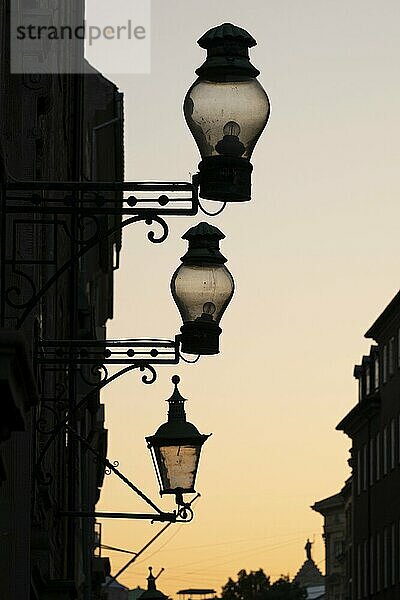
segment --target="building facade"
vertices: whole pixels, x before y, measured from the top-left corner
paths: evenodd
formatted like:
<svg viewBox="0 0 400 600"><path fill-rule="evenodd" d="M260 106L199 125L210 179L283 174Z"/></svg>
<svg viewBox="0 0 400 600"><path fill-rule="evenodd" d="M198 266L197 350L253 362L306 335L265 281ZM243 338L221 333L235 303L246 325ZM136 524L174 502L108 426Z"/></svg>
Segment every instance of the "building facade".
<svg viewBox="0 0 400 600"><path fill-rule="evenodd" d="M38 364L42 340L105 340L106 324L113 312L113 275L121 245L121 235L116 233L104 239L77 260L70 257L71 237L80 245L99 228L118 224L118 216L101 217L108 222L76 222L73 212L59 217L46 212L47 194L40 197L40 207L34 215L22 212L24 204L34 196L27 191L12 200L22 208L17 216L6 213L7 197L2 193L1 267L2 271L0 342L0 386L3 415L0 421L0 536L0 600L100 599L101 588L110 567L108 558L95 555L95 546L102 542L96 538L94 519L77 519L61 516L60 512L70 510L94 511L104 479L104 466L64 431L57 432L58 425L88 392L91 384L90 377L99 378L99 373L68 368L48 369ZM10 73L9 32L10 4L4 1L0 7L1 52L0 57L0 165L2 182L9 181L119 181L123 180L123 99L116 86L88 66L86 75L18 75ZM98 393L93 393L85 406L70 421L103 457L107 454L107 432L104 427L104 409ZM85 1L64 2L58 1L20 0L19 10L34 17L36 11L49 10L54 17L68 10L83 19ZM83 61L83 47L79 47L75 59ZM58 271L61 264L71 265L62 272ZM72 196L69 201L71 206L80 199ZM116 205L122 200L116 195Z"/></svg>
<svg viewBox="0 0 400 600"><path fill-rule="evenodd" d="M349 587L349 582L351 571L351 479L349 479L339 493L324 499L315 503L311 508L324 517L324 529L323 536L325 544L325 600L351 600L351 591Z"/></svg>
<svg viewBox="0 0 400 600"><path fill-rule="evenodd" d="M367 332L366 337L375 341L376 345L371 346L370 352L355 368L354 373L359 385L359 396L357 404L338 425L337 429L345 432L352 439L352 527L351 596L352 600L367 598L393 600L400 598L400 505L397 497L400 487L400 315L400 291L390 303Z"/></svg>

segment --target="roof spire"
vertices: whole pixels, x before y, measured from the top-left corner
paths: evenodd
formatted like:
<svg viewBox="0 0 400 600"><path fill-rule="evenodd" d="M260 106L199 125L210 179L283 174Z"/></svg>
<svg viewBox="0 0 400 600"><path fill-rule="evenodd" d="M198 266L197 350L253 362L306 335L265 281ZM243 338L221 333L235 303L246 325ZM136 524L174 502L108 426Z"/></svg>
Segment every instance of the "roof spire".
<svg viewBox="0 0 400 600"><path fill-rule="evenodd" d="M152 568L150 565L149 570L149 575L147 579L148 585L148 590L156 590L156 587L155 578L152 572Z"/></svg>

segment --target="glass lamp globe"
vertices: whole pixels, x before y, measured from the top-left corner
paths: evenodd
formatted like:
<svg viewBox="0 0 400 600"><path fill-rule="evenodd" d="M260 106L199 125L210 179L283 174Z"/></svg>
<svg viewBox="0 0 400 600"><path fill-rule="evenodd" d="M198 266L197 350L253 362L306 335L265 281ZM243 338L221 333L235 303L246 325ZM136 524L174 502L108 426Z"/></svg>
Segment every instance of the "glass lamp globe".
<svg viewBox="0 0 400 600"><path fill-rule="evenodd" d="M226 236L218 229L204 222L192 228L181 237L189 242L188 252L181 258L182 262L172 277L171 286L171 291L176 304L180 312L183 322L181 329L181 343L182 351L189 354L202 355L210 355L219 353L219 337L222 331L219 325L221 319L234 293L234 279L225 265L226 259L219 250L219 241Z"/></svg>
<svg viewBox="0 0 400 600"><path fill-rule="evenodd" d="M251 173L253 168L250 161L255 146L268 121L270 110L270 104L267 94L257 79L259 72L249 61L249 48L256 45L254 38L245 30L229 23L226 23L210 30L199 39L198 44L207 50L207 60L196 72L199 76L189 90L184 101L184 113L186 121L199 149L202 159L199 165L200 196L206 199L226 201L244 201L251 199Z"/></svg>

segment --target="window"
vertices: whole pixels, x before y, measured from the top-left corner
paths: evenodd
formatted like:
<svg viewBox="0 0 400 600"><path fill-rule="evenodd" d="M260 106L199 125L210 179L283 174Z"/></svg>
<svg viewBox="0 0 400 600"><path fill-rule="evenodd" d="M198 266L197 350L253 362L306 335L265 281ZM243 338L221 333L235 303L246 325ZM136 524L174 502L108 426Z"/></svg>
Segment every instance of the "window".
<svg viewBox="0 0 400 600"><path fill-rule="evenodd" d="M389 341L389 356L388 360L389 366L389 375L393 375L394 371L394 357L395 343L395 339L393 336Z"/></svg>
<svg viewBox="0 0 400 600"><path fill-rule="evenodd" d="M377 533L376 538L376 589L377 593L379 593L381 589L381 546L380 533Z"/></svg>
<svg viewBox="0 0 400 600"><path fill-rule="evenodd" d="M375 438L371 438L370 440L369 453L369 485L372 486L374 482L374 478L375 474L374 472L375 454Z"/></svg>
<svg viewBox="0 0 400 600"><path fill-rule="evenodd" d="M391 469L395 469L395 461L396 455L395 457L396 445L396 436L395 425L395 421L393 418L391 421L390 434L391 450L390 463Z"/></svg>
<svg viewBox="0 0 400 600"><path fill-rule="evenodd" d="M398 417L398 441L397 445L398 457L398 461L400 464L400 414Z"/></svg>
<svg viewBox="0 0 400 600"><path fill-rule="evenodd" d="M359 495L361 492L361 452L359 451L357 451L357 494Z"/></svg>
<svg viewBox="0 0 400 600"><path fill-rule="evenodd" d="M392 523L391 530L391 585L395 585L396 581L395 582L396 560L396 530L395 523Z"/></svg>
<svg viewBox="0 0 400 600"><path fill-rule="evenodd" d="M369 364L366 368L365 372L366 382L366 395L369 395L371 391L371 379L370 372L370 368Z"/></svg>
<svg viewBox="0 0 400 600"><path fill-rule="evenodd" d="M366 539L363 544L363 588L364 596L369 596L369 588L368 567L368 542Z"/></svg>
<svg viewBox="0 0 400 600"><path fill-rule="evenodd" d="M383 383L386 383L387 379L387 358L388 352L387 345L384 345L383 350L383 370L382 368L383 374Z"/></svg>
<svg viewBox="0 0 400 600"><path fill-rule="evenodd" d="M374 389L377 390L378 390L379 386L379 356L375 356L374 363Z"/></svg>
<svg viewBox="0 0 400 600"><path fill-rule="evenodd" d="M370 541L370 564L369 571L370 583L369 581L370 589L370 593L373 594L374 592L374 576L375 572L374 553L374 538L371 534Z"/></svg>
<svg viewBox="0 0 400 600"><path fill-rule="evenodd" d="M400 583L400 520L398 523L398 529L399 533L398 540L398 555L397 553L398 559L398 580Z"/></svg>
<svg viewBox="0 0 400 600"><path fill-rule="evenodd" d="M376 438L376 479L378 482L381 476L381 436L380 432L378 432Z"/></svg>
<svg viewBox="0 0 400 600"><path fill-rule="evenodd" d="M400 366L400 327L398 330L398 334L397 341L398 339L397 350L397 364L399 368Z"/></svg>
<svg viewBox="0 0 400 600"><path fill-rule="evenodd" d="M383 475L386 475L388 471L388 441L387 428L386 425L383 431L383 447L382 451L383 457Z"/></svg>
<svg viewBox="0 0 400 600"><path fill-rule="evenodd" d="M383 584L384 588L388 588L388 568L389 564L388 563L388 531L387 527L385 527L383 533Z"/></svg>
<svg viewBox="0 0 400 600"><path fill-rule="evenodd" d="M362 459L363 463L362 468L363 466L363 480L362 485L364 492L367 488L367 464L368 466L367 457L367 445L366 443L363 447L363 454Z"/></svg>

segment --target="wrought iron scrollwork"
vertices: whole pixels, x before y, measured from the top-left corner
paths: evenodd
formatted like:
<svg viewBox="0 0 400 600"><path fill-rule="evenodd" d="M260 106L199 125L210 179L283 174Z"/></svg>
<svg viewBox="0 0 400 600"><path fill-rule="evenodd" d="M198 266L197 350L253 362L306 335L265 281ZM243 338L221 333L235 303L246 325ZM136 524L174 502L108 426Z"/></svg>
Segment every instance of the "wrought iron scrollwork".
<svg viewBox="0 0 400 600"><path fill-rule="evenodd" d="M157 237L156 233L152 230L148 232L147 236L150 242L155 244L159 244L163 242L167 239L169 233L169 229L167 224L163 218L156 216L145 220L146 226L152 226L154 222L159 224L162 229L162 234Z"/></svg>
<svg viewBox="0 0 400 600"><path fill-rule="evenodd" d="M51 287L65 274L71 272L75 280L80 259L102 242L115 241L122 230L134 223L143 223L148 227L147 238L151 243L160 244L168 238L169 230L165 216L193 216L199 211L197 180L190 183L104 182L29 182L11 181L3 182L0 189L0 239L2 260L0 267L0 328L12 319L16 329L20 328ZM147 385L154 383L157 377L155 366L162 364L178 364L180 357L180 336L174 340L76 341L67 340L38 342L35 363L38 369L67 374L72 389L62 383L56 384L54 398L43 397L35 426L40 440L35 472L39 485L51 485L53 475L45 470L45 459L52 445L59 436L64 435L66 442L72 436L103 462L107 472L114 473L149 505L154 509L156 515L141 515L131 518L151 518L158 521L187 522L194 517L189 505L180 505L175 513L164 513L118 470L118 461L111 462L99 453L71 427L79 412L99 392L122 375L135 370L140 371L142 382ZM89 391L76 403L76 375L80 375L82 383L89 387ZM34 245L35 239L46 239L46 248L37 249ZM107 365L123 365L117 372L110 373ZM33 243L25 243L30 234Z"/></svg>
<svg viewBox="0 0 400 600"><path fill-rule="evenodd" d="M179 363L180 336L176 336L174 340L154 339L110 340L72 340L38 341L37 348L36 363L45 370L65 372L65 368L73 368L78 372L83 382L91 388L87 393L74 407L69 409L66 415L57 422L51 430L43 430L44 420L40 425L40 433L49 435L40 452L36 464L36 473L41 483L45 483L42 476L42 466L48 451L58 435L67 430L72 418L90 402L91 398L115 380L131 371L137 370L144 375L140 378L145 385L152 385L157 380L157 373L154 365L171 365ZM123 368L114 373L109 372L107 365L124 365ZM113 469L111 462L107 467ZM52 481L47 478L48 483Z"/></svg>
<svg viewBox="0 0 400 600"><path fill-rule="evenodd" d="M109 371L106 366L107 365L101 364L92 364L89 369L89 373L85 372L83 369L79 369L79 375L83 382L89 387L98 385L99 383L107 380L109 376Z"/></svg>
<svg viewBox="0 0 400 600"><path fill-rule="evenodd" d="M131 224L142 222L151 227L156 223L162 230L158 232L153 228L146 234L150 243L159 244L167 240L169 229L164 216L189 216L197 214L199 208L197 183L175 182L30 182L8 181L2 185L1 192L0 237L2 241L2 256L3 264L0 275L1 300L0 307L0 326L4 326L7 319L15 319L16 328L20 328L35 306L62 275L74 267L83 256L98 244L105 241ZM25 239L24 228L44 228L48 229L47 241L52 241L52 247L41 256L33 250L25 256L18 256L21 236ZM44 281L35 277L33 270L46 264L48 272ZM60 236L64 236L67 253L61 257L58 246ZM128 191L129 197L123 197Z"/></svg>
<svg viewBox="0 0 400 600"><path fill-rule="evenodd" d="M106 466L104 471L107 476L111 475L113 471L112 470L109 466ZM118 460L114 460L113 462L112 460L112 466L116 468L119 467L119 463L120 464Z"/></svg>
<svg viewBox="0 0 400 600"><path fill-rule="evenodd" d="M30 289L28 292L22 290L23 282L11 285L4 290L5 303L10 307L14 309L21 310L26 308L37 294L36 289L37 289L32 277L25 273L21 269L13 268L13 277L23 279L23 281L27 283ZM16 301L18 297L20 301ZM12 299L14 295L15 300Z"/></svg>
<svg viewBox="0 0 400 600"><path fill-rule="evenodd" d="M99 370L103 372L102 380L106 381L109 376L106 365L135 365L142 371L149 370L151 380L154 376L154 370L152 365L163 364L178 364L180 356L180 336L176 336L173 340L157 338L128 339L112 340L41 340L38 345L37 364L62 370L67 366L79 366L86 365L90 366L93 377L100 376ZM99 383L97 378L95 384ZM144 377L149 379L148 375Z"/></svg>
<svg viewBox="0 0 400 600"><path fill-rule="evenodd" d="M189 505L187 506L183 506L178 508L177 515L178 517L176 522L187 523L191 522L192 521L194 517L194 513L191 507Z"/></svg>
<svg viewBox="0 0 400 600"><path fill-rule="evenodd" d="M50 435L54 433L57 429L60 422L60 418L58 413L56 409L48 404L48 402L43 402L41 405L41 410L45 414L41 414L36 423L36 428L37 432L46 435ZM52 415L51 421L45 413Z"/></svg>

